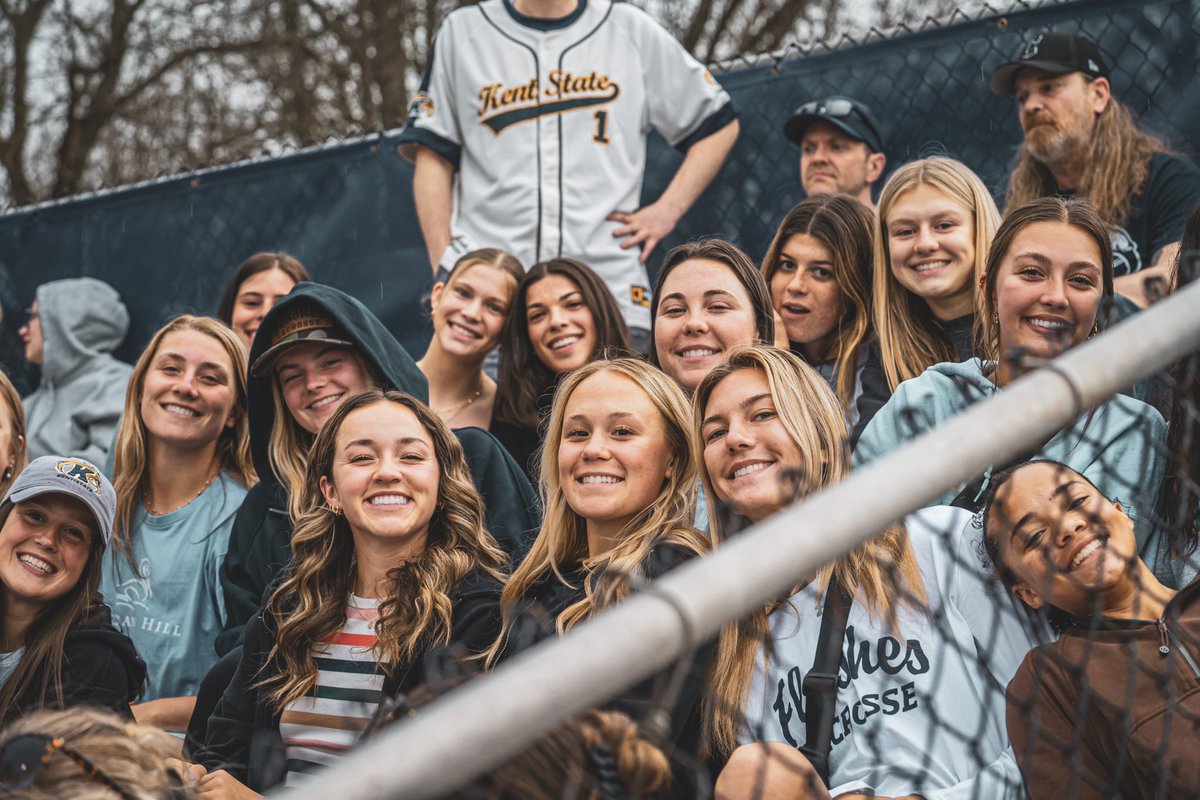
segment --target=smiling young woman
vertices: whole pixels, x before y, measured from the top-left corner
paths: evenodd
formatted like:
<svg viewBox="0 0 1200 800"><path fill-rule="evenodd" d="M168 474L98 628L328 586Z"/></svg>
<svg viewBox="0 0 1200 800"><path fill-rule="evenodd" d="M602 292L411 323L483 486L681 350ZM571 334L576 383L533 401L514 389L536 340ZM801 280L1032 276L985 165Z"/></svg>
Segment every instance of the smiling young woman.
<svg viewBox="0 0 1200 800"><path fill-rule="evenodd" d="M524 269L514 256L499 249L482 249L468 253L458 260L444 283L434 284L431 301L433 336L424 356L416 363L428 380L430 405L447 424L457 428L472 426L486 429L490 428L496 395L496 384L483 370L484 359L498 345L516 286L524 275Z"/></svg>
<svg viewBox="0 0 1200 800"><path fill-rule="evenodd" d="M209 721L206 741L194 759L208 771L199 782L219 797L239 797L248 789L262 793L286 777L272 772L271 759L253 758L253 743L267 733L283 738L288 781L337 759L354 744L383 698L413 691L423 683L432 652L459 644L468 654L479 653L496 638L500 622L498 604L504 554L484 526L484 509L457 438L426 406L405 393L371 390L344 402L321 429L310 453L301 514L295 523L293 568L248 626L243 654L234 677Z"/></svg>
<svg viewBox="0 0 1200 800"><path fill-rule="evenodd" d="M502 354L491 430L522 467L533 482L537 483L537 452L543 437L540 427L549 408L557 383L570 371L598 358L632 353L628 332L615 299L599 277L584 263L564 257L534 264L517 285L501 337Z"/></svg>
<svg viewBox="0 0 1200 800"><path fill-rule="evenodd" d="M1200 695L1194 690L1200 671L1200 584L1194 581L1177 593L1160 582L1139 558L1133 523L1120 503L1104 495L1087 477L1061 463L1035 460L996 476L984 516L985 543L999 576L1017 598L1032 609L1051 613L1063 629L1059 639L1030 652L1008 688L1008 731L1031 798L1042 800L1078 790L1076 796L1138 798L1192 796L1200 785L1200 767L1195 758L1194 720L1200 712Z"/></svg>
<svg viewBox="0 0 1200 800"><path fill-rule="evenodd" d="M680 245L668 253L658 274L651 307L651 362L671 377L688 396L707 372L722 361L727 351L737 346L754 343L773 343L775 336L775 320L767 285L749 257L735 245L719 238Z"/></svg>
<svg viewBox="0 0 1200 800"><path fill-rule="evenodd" d="M1051 359L1103 329L1102 303L1114 293L1109 231L1085 200L1040 199L1013 211L998 229L978 285L982 323L981 358L938 364L901 385L864 431L853 453L856 465L869 462L1001 389L1030 367L1030 359ZM1149 518L1162 480L1165 425L1161 415L1143 402L1118 394L1048 439L1038 450L1040 457L1060 461L1085 474L1110 496L1121 497L1137 524L1139 550L1153 565L1161 538ZM939 501L978 509L992 468L978 479L943 495Z"/></svg>
<svg viewBox="0 0 1200 800"><path fill-rule="evenodd" d="M95 466L82 459L46 456L32 462L13 484L0 505L0 726L40 708L64 708L79 705L101 706L129 718L131 702L137 697L147 672L130 639L113 628L110 613L98 591L102 558L111 536L116 498L111 484Z"/></svg>
<svg viewBox="0 0 1200 800"><path fill-rule="evenodd" d="M296 259L282 252L260 252L249 257L236 269L226 286L218 306L217 318L229 325L242 340L248 352L252 345L254 337L264 318L278 301L300 282L310 280L308 270Z"/></svg>
<svg viewBox="0 0 1200 800"><path fill-rule="evenodd" d="M546 637L562 635L600 610L625 599L642 579L652 580L680 562L708 550L706 538L691 526L696 482L687 405L679 388L660 371L640 360L626 358L591 362L570 373L560 384L551 409L541 467L546 516L531 549L506 586L502 599L504 631L490 650L487 663L494 664ZM699 698L709 657L702 653L692 665L692 678L673 711L672 736L691 753L699 752ZM627 700L647 699L648 686L633 690Z"/></svg>
<svg viewBox="0 0 1200 800"><path fill-rule="evenodd" d="M899 384L938 362L961 361L972 356L977 282L1000 218L995 202L980 179L963 163L944 157L931 157L904 165L889 178L881 194L875 240L873 291L874 328L879 338L881 362L890 387L893 391Z"/></svg>
<svg viewBox="0 0 1200 800"><path fill-rule="evenodd" d="M1012 615L1002 614L981 584L986 574L975 553L970 514L958 508L922 509L837 561L800 580L792 596L723 631L709 701L716 755L730 759L717 784L718 798L824 798L841 796L904 797L952 787L968 796L1016 798L1015 768L1006 749L1002 693L989 688L1011 676L1031 643ZM844 414L825 380L791 353L774 347L737 348L699 384L692 402L701 474L711 503L729 507L731 515L714 515L711 533L718 548L740 516L757 523L843 479L850 471ZM822 743L808 741L804 714L815 713L801 687L815 660L829 591L841 591L849 602L844 647L834 639L839 666L831 738L825 742L830 774L827 792L798 747L820 748ZM973 733L955 741L933 733L942 726ZM865 653L877 654L876 664L864 665Z"/></svg>
<svg viewBox="0 0 1200 800"><path fill-rule="evenodd" d="M123 422L115 443L114 482L117 497L113 552L104 561L102 590L115 612L117 626L131 637L151 668L143 703L134 708L139 721L178 731L185 729L200 681L216 659L211 644L223 626L225 613L219 578L236 511L256 478L250 458L246 412L246 371L244 347L228 327L211 317L180 316L158 331L135 366L127 392Z"/></svg>

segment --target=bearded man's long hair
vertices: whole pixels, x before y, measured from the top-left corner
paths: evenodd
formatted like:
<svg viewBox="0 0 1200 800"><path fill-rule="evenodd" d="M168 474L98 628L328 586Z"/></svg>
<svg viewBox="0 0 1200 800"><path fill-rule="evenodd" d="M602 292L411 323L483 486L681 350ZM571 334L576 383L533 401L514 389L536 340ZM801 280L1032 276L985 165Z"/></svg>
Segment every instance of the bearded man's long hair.
<svg viewBox="0 0 1200 800"><path fill-rule="evenodd" d="M1111 97L1108 106L1097 117L1092 132L1085 166L1076 195L1087 198L1108 225L1124 227L1131 210L1131 200L1140 194L1148 177L1151 158L1157 153L1171 153L1170 148L1163 140L1139 127L1128 108ZM1032 155L1027 143L1022 143L1007 189L1004 214L1037 198L1057 194L1058 189L1050 169Z"/></svg>

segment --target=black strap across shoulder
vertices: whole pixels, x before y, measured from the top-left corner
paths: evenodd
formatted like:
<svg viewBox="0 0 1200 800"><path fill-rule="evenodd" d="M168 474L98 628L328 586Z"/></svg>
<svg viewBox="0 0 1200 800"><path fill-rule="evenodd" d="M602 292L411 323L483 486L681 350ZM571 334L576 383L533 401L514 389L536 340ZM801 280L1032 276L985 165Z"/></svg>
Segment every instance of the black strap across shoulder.
<svg viewBox="0 0 1200 800"><path fill-rule="evenodd" d="M819 774L827 788L830 781L829 755L832 745L833 724L836 713L837 684L841 653L851 600L835 577L832 577L825 596L818 642L812 667L803 678L802 687L805 703L806 742L801 750Z"/></svg>

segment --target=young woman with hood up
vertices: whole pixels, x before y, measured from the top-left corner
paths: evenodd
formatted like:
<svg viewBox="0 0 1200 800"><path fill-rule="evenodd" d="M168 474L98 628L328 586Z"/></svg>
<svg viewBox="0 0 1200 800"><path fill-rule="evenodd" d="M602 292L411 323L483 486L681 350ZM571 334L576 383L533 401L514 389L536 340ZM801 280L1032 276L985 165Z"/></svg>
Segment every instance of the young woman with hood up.
<svg viewBox="0 0 1200 800"><path fill-rule="evenodd" d="M250 492L237 516L222 575L228 622L216 645L222 656L241 643L244 626L261 605L264 593L290 561L293 520L299 516L309 450L318 432L342 402L370 388L403 391L424 402L428 398L427 381L412 358L368 308L339 289L302 281L270 311L260 326L250 354L249 411L251 450L261 483ZM475 484L485 502L486 527L510 554L522 549L527 534L537 529L540 520L536 496L520 469L490 434L474 427L455 431L465 453Z"/></svg>

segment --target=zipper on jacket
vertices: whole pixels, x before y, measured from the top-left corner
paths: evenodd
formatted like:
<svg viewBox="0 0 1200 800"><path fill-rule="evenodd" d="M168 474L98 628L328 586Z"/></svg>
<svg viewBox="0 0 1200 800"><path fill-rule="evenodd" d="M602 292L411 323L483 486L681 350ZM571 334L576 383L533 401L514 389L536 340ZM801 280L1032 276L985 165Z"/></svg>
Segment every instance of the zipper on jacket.
<svg viewBox="0 0 1200 800"><path fill-rule="evenodd" d="M1159 652L1164 656L1170 653L1169 640L1175 640L1179 650L1188 664L1195 676L1200 679L1200 668L1187 647L1180 643L1166 624L1164 618L1160 618L1156 623L1159 629L1161 642Z"/></svg>

